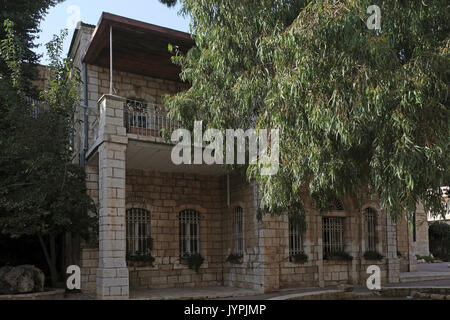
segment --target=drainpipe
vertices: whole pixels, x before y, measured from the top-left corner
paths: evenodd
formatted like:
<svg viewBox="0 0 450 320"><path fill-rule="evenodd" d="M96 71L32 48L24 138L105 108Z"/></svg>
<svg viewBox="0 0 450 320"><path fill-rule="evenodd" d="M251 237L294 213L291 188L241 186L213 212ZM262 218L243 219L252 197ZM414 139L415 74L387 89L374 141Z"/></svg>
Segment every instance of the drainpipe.
<svg viewBox="0 0 450 320"><path fill-rule="evenodd" d="M86 157L88 150L88 136L89 132L88 127L89 129L88 119L89 121L88 114L88 95L87 74L87 67L86 63L82 63L83 83L83 98L84 120L84 135L83 148L81 152L81 157L80 161L81 163L81 167L84 168L86 163Z"/></svg>
<svg viewBox="0 0 450 320"><path fill-rule="evenodd" d="M109 92L111 96L113 93L113 39L112 26L110 26L110 90Z"/></svg>

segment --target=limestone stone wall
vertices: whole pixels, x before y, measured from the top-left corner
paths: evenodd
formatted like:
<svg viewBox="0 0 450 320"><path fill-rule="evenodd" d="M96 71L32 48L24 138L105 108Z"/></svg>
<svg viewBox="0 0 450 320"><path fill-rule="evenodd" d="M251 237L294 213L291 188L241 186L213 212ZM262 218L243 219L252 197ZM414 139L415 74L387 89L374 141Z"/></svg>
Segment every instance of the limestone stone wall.
<svg viewBox="0 0 450 320"><path fill-rule="evenodd" d="M422 204L417 206L416 219L416 227L417 237L416 254L423 256L430 256L429 245L429 234L428 229L429 225L428 222L427 215Z"/></svg>
<svg viewBox="0 0 450 320"><path fill-rule="evenodd" d="M262 230L263 224L258 221L256 213L257 203L257 196L254 185L248 182L242 177L238 175L231 175L229 180L230 184L230 207L225 202L223 209L222 229L224 249L222 255L224 271L224 285L259 290L263 290L264 278L264 248L262 240ZM234 253L233 230L233 219L234 209L238 206L243 209L243 238L244 252L242 264L234 264L229 262L225 262L229 254Z"/></svg>
<svg viewBox="0 0 450 320"><path fill-rule="evenodd" d="M137 170L128 170L126 178L126 208L143 208L151 211L151 233L153 240L153 247L152 254L155 258L154 267L129 267L131 288L203 287L220 285L222 281L222 244L221 212L224 194L223 183L220 177L187 174L165 173ZM205 260L198 273L190 269L180 261L178 213L185 209L191 209L199 211L201 215L200 230L200 251Z"/></svg>
<svg viewBox="0 0 450 320"><path fill-rule="evenodd" d="M92 293L92 294L96 292L96 276L98 265L99 256L98 255L98 247L92 248L82 248L81 255L81 266L80 264L81 272L81 290L85 293Z"/></svg>

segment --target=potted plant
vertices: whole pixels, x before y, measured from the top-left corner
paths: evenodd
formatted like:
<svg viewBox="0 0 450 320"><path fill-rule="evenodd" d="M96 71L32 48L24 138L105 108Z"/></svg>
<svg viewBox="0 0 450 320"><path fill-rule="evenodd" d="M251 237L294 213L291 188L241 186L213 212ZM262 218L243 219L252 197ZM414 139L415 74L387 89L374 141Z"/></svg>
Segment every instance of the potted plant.
<svg viewBox="0 0 450 320"><path fill-rule="evenodd" d="M290 257L291 262L295 263L300 264L306 263L308 260L308 255L303 252L300 252L295 254Z"/></svg>
<svg viewBox="0 0 450 320"><path fill-rule="evenodd" d="M363 256L365 260L381 261L384 257L383 255L376 251L366 251Z"/></svg>
<svg viewBox="0 0 450 320"><path fill-rule="evenodd" d="M336 251L338 252L333 252L325 253L323 258L325 259L323 260L338 260L351 261L353 260L353 256L344 251Z"/></svg>
<svg viewBox="0 0 450 320"><path fill-rule="evenodd" d="M232 264L242 264L243 262L243 255L241 254L236 254L232 253L227 257L226 262L228 262Z"/></svg>
<svg viewBox="0 0 450 320"><path fill-rule="evenodd" d="M127 254L127 260L128 266L132 267L136 267L153 266L153 261L154 263L155 259L151 254L141 255L131 255Z"/></svg>
<svg viewBox="0 0 450 320"><path fill-rule="evenodd" d="M180 258L181 264L188 265L189 269L193 270L198 273L199 273L200 268L204 261L204 259L200 253L197 253L193 254L187 254L185 255Z"/></svg>

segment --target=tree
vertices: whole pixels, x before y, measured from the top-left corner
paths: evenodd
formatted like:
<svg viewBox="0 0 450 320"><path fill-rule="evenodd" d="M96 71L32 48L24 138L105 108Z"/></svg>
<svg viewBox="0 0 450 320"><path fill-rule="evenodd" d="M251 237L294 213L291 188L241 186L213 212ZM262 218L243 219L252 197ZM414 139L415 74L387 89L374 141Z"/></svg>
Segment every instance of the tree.
<svg viewBox="0 0 450 320"><path fill-rule="evenodd" d="M185 55L178 53L173 61L182 67L181 79L191 85L190 89L165 100L171 115L187 128L192 128L194 120L203 120L206 127L224 130L230 128L277 128L281 129L280 148L280 172L273 176L260 176L261 166L251 165L246 167L248 177L257 180L263 193L262 205L267 212L279 214L288 211L304 215L305 198L302 190L306 189L320 212L328 211L330 200L339 197L349 197L357 203L368 193L378 195L382 207L389 210L394 220L405 213L412 216L419 201L434 212L443 212L439 187L449 184L449 115L449 43L448 4L446 0L424 1L378 1L356 0L337 1L267 0L258 1L180 0L183 14L190 16L196 46ZM381 30L370 30L367 26L367 7L377 3L381 9Z"/></svg>
<svg viewBox="0 0 450 320"><path fill-rule="evenodd" d="M32 80L25 71L28 63L25 57L28 51L27 42L20 33L21 28L9 20L5 20L4 38L1 44L0 59L6 70L0 69L0 108L6 112L1 114L0 163L0 233L17 239L23 236L36 236L40 243L50 270L52 284L56 285L59 276L57 266L57 238L68 231L85 236L95 220L87 214L88 210L95 212L92 200L87 196L84 173L80 167L72 163L71 139L74 129L73 115L75 106L79 103L79 89L80 79L79 72L68 58L62 59L62 42L67 32L53 39L47 46L51 63L49 67L51 77L50 86L40 94L39 109L29 95L33 90L30 84Z"/></svg>

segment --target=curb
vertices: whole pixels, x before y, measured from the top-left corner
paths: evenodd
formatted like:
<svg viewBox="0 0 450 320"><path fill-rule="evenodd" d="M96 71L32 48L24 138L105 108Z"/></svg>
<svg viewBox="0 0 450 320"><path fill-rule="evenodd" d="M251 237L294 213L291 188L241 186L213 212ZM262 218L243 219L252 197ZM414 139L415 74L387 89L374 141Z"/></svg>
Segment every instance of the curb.
<svg viewBox="0 0 450 320"><path fill-rule="evenodd" d="M26 294L6 295L0 295L0 300L38 300L43 299L54 296L63 295L64 295L65 291L65 289L58 289L52 291L36 293Z"/></svg>

